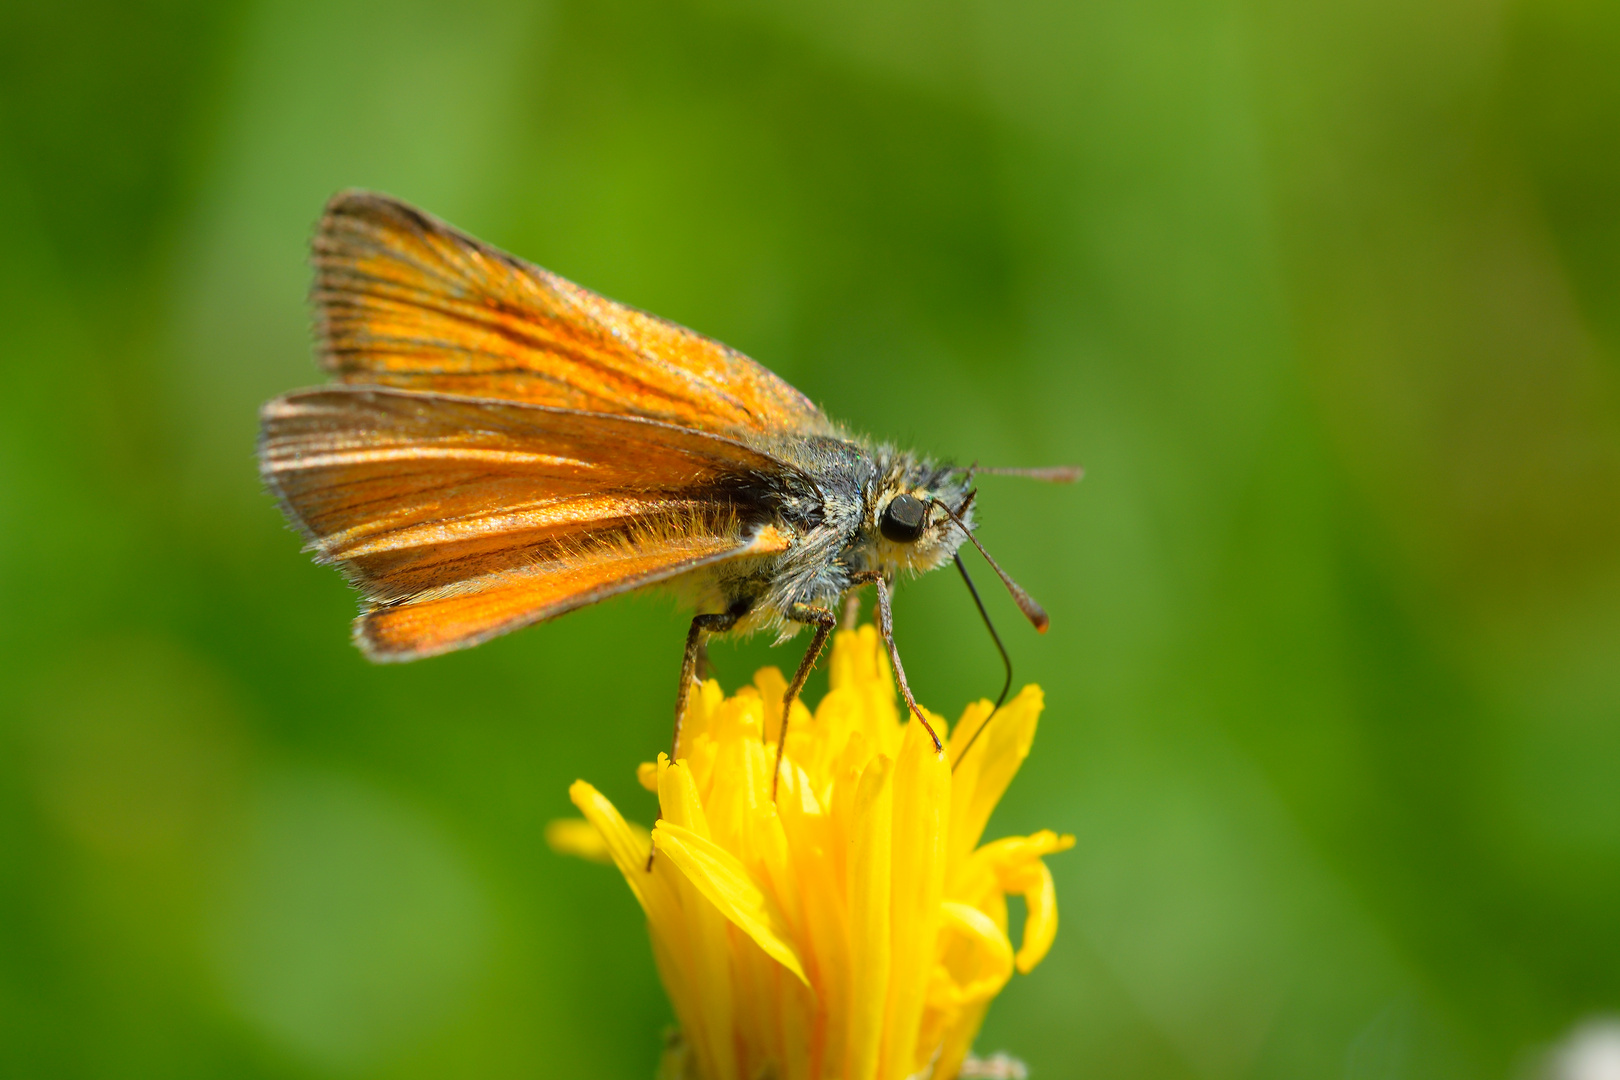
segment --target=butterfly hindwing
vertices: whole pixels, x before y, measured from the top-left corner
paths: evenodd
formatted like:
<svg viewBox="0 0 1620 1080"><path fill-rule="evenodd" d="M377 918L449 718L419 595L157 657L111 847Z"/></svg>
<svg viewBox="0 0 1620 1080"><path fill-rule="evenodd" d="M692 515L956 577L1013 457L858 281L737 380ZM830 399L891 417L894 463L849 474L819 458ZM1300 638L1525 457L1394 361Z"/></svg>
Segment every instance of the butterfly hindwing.
<svg viewBox="0 0 1620 1080"><path fill-rule="evenodd" d="M783 465L736 440L638 418L390 389L335 386L283 395L263 408L260 453L262 475L320 559L339 565L360 590L366 607L357 625L357 640L375 659L410 659L466 646L623 591L652 584L714 562L784 550L787 540L762 522L761 501L780 480Z"/></svg>

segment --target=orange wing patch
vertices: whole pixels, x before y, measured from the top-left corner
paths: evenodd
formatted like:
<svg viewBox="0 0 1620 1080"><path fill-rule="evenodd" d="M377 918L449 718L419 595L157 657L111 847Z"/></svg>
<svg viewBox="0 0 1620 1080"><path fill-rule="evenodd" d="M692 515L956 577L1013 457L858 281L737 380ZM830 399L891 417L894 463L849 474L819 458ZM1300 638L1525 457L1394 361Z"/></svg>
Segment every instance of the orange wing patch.
<svg viewBox="0 0 1620 1080"><path fill-rule="evenodd" d="M408 660L473 645L505 632L548 619L627 590L652 585L713 563L748 555L762 555L784 550L769 534L749 543L736 534L684 536L650 527L642 532L597 533L575 544L563 555L487 574L413 597L407 604L373 606L356 621L355 641L374 660Z"/></svg>
<svg viewBox="0 0 1620 1080"><path fill-rule="evenodd" d="M329 203L313 245L319 352L323 365L345 382L498 398L585 411L636 415L709 432L755 437L783 434L836 434L835 428L809 399L748 357L683 327L612 301L486 245L401 202L368 192L344 192Z"/></svg>
<svg viewBox="0 0 1620 1080"><path fill-rule="evenodd" d="M381 389L331 387L288 394L265 405L260 450L262 475L322 560L337 563L361 590L368 608L357 623L356 638L373 659L404 660L466 646L627 590L661 581L715 561L784 551L792 539L763 521L747 493L782 476L781 463L734 440L641 419Z"/></svg>

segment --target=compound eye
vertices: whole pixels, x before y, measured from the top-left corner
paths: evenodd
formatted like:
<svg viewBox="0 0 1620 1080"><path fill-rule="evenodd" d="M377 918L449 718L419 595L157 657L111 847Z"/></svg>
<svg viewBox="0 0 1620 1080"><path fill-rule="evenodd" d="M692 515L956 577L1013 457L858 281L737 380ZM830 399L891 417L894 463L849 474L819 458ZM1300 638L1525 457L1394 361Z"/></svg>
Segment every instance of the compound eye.
<svg viewBox="0 0 1620 1080"><path fill-rule="evenodd" d="M880 530L883 536L891 541L908 543L916 541L922 534L926 518L926 505L920 500L911 495L902 493L894 497L885 508L880 524Z"/></svg>

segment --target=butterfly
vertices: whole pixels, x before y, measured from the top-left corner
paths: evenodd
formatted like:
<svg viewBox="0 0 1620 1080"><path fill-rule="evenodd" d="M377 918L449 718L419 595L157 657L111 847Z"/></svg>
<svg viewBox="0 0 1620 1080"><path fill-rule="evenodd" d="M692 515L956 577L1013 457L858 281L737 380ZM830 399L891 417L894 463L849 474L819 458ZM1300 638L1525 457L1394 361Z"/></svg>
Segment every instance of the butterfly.
<svg viewBox="0 0 1620 1080"><path fill-rule="evenodd" d="M608 299L481 242L398 200L366 191L345 191L328 202L313 241L316 352L335 384L290 392L263 405L258 449L261 477L318 562L336 565L361 594L353 640L374 661L407 661L460 649L634 589L671 587L693 609L676 700L675 746L690 687L707 662L706 643L713 634L774 630L782 640L809 626L813 638L785 693L783 723L838 620L836 605L869 584L876 592L879 627L907 707L928 725L909 688L893 637L891 591L898 574L924 572L954 561L973 590L957 549L966 541L978 546L1037 630L1046 630L1046 613L994 563L974 536L974 472L1014 473L1055 481L1079 479L1077 468L985 470L944 464L850 435L801 393L748 357L683 327Z"/></svg>

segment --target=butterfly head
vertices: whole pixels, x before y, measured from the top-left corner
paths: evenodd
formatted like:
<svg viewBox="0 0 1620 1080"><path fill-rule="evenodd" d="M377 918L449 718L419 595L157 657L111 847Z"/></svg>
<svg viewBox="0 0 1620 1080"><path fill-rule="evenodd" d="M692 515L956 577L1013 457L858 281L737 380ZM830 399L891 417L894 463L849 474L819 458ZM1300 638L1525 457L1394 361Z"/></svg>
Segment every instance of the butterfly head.
<svg viewBox="0 0 1620 1080"><path fill-rule="evenodd" d="M975 493L968 487L970 475L965 469L939 466L904 455L896 455L871 488L866 536L870 545L871 563L891 577L897 572L923 573L948 562L966 540L974 523L972 505Z"/></svg>
<svg viewBox="0 0 1620 1080"><path fill-rule="evenodd" d="M1043 634L1049 623L1044 609L998 565L973 533L975 490L971 486L976 467L941 466L884 448L880 453L876 478L867 488L866 526L863 532L864 559L850 560L878 570L892 580L899 570L922 574L953 559L964 542L972 543L996 573L1023 614ZM1039 470L1041 478L1071 481L1077 477L1077 470Z"/></svg>

